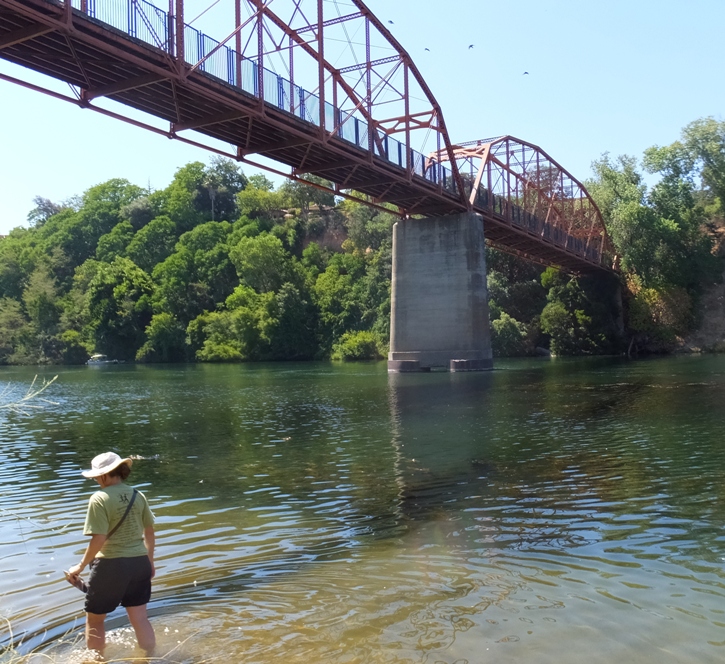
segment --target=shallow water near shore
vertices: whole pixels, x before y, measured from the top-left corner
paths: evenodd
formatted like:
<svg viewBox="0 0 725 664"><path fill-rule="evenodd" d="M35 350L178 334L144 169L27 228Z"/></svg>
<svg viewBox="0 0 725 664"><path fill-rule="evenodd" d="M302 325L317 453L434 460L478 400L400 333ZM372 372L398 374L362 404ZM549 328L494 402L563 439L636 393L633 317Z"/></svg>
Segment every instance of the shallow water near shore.
<svg viewBox="0 0 725 664"><path fill-rule="evenodd" d="M389 375L384 364L289 364L230 366L123 366L60 368L41 411L0 416L0 645L14 641L18 653L39 652L30 661L82 662L82 595L63 580L62 571L77 561L85 545L81 532L87 498L95 488L78 474L96 453L110 449L136 457L130 482L146 493L158 520L157 576L150 611L159 642L157 654L165 662L345 662L458 664L488 662L722 662L725 648L725 356L699 356L630 362L614 359L562 360L501 360L493 373ZM108 660L140 657L122 610L109 615ZM28 386L36 370L3 367L0 382Z"/></svg>

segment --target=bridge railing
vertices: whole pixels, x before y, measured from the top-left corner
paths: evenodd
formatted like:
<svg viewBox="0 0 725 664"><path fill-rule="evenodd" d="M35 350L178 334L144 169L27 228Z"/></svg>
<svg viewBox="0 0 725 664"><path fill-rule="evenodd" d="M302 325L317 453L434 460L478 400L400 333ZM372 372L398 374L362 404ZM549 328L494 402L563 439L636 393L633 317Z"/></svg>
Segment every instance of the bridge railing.
<svg viewBox="0 0 725 664"><path fill-rule="evenodd" d="M72 0L72 6L77 9L102 22L112 26L133 37L167 51L169 46L169 32L168 13L145 0L124 0L120 1L110 0Z"/></svg>
<svg viewBox="0 0 725 664"><path fill-rule="evenodd" d="M437 162L428 160L422 153L413 149L407 150L405 144L381 131L378 135L380 144L369 136L368 123L326 102L324 116L325 128L343 140L365 150L372 150L375 155L403 169L410 167L413 175L440 186L455 197L457 193L452 170ZM171 41L173 17L166 11L145 0L71 0L74 8L136 39L174 55L174 45ZM184 58L187 63L198 66L198 70L256 97L260 98L258 67L256 62L238 54L235 50L185 23L184 30ZM320 126L320 98L315 95L265 67L262 76L264 101L313 125Z"/></svg>
<svg viewBox="0 0 725 664"><path fill-rule="evenodd" d="M477 207L485 209L502 220L506 221L556 245L598 263L603 262L608 265L607 260L601 250L599 239L589 243L568 233L562 229L544 220L502 197L491 192L483 186L479 186L474 202Z"/></svg>

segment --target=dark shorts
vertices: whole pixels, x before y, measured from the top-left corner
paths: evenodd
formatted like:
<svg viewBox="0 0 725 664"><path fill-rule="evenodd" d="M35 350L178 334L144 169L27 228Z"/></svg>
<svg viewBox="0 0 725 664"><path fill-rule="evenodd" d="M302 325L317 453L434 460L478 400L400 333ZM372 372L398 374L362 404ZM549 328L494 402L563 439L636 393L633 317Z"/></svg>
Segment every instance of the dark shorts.
<svg viewBox="0 0 725 664"><path fill-rule="evenodd" d="M124 607L131 607L144 605L148 603L151 593L151 580L152 570L148 555L129 558L97 558L91 563L85 605L85 612L96 614L106 614L112 612L120 605Z"/></svg>

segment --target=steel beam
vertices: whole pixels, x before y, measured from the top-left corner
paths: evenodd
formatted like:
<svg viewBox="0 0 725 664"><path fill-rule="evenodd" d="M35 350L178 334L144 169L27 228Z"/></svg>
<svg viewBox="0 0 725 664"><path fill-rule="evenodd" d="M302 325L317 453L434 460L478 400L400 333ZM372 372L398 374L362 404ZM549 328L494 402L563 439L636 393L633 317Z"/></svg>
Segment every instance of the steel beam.
<svg viewBox="0 0 725 664"><path fill-rule="evenodd" d="M84 99L91 100L100 97L110 96L150 85L164 80L168 80L168 77L163 77L155 73L151 73L124 80L98 88L90 89L84 92Z"/></svg>
<svg viewBox="0 0 725 664"><path fill-rule="evenodd" d="M37 24L33 24L6 34L0 37L0 50L26 42L54 31L54 28L46 25Z"/></svg>
<svg viewBox="0 0 725 664"><path fill-rule="evenodd" d="M250 113L243 113L237 110L219 114L215 116L209 116L185 122L174 123L173 128L174 132L197 129L213 125L245 118Z"/></svg>

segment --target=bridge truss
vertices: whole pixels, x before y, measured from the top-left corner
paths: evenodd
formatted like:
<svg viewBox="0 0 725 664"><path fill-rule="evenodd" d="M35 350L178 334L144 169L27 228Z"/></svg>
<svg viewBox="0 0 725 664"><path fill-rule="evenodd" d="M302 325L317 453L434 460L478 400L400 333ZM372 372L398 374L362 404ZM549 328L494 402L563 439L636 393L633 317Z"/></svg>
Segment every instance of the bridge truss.
<svg viewBox="0 0 725 664"><path fill-rule="evenodd" d="M335 193L389 209L403 217L444 215L472 210L483 215L488 240L502 249L574 272L608 271L610 251L601 215L582 186L536 146L509 137L460 145L451 143L440 107L409 55L361 0L348 0L343 11L323 0L225 0L232 5L223 39L217 41L186 22L184 0L170 0L163 8L143 0L0 0L0 57L69 84L70 95L1 73L0 78L165 135L301 181L312 175L328 180ZM258 154L290 167L288 173L254 161ZM151 116L147 122L126 106ZM121 103L110 108L105 99Z"/></svg>
<svg viewBox="0 0 725 664"><path fill-rule="evenodd" d="M487 225L487 239L494 245L501 245L504 250L513 251L547 264L557 264L556 248L547 255L546 245L539 242L542 238L557 247L563 246L596 262L602 250L606 256L612 253L600 211L582 184L539 147L509 135L465 143L454 146L452 152L471 206L527 232L516 239L507 236L496 226ZM430 157L446 163L450 152L440 152Z"/></svg>

